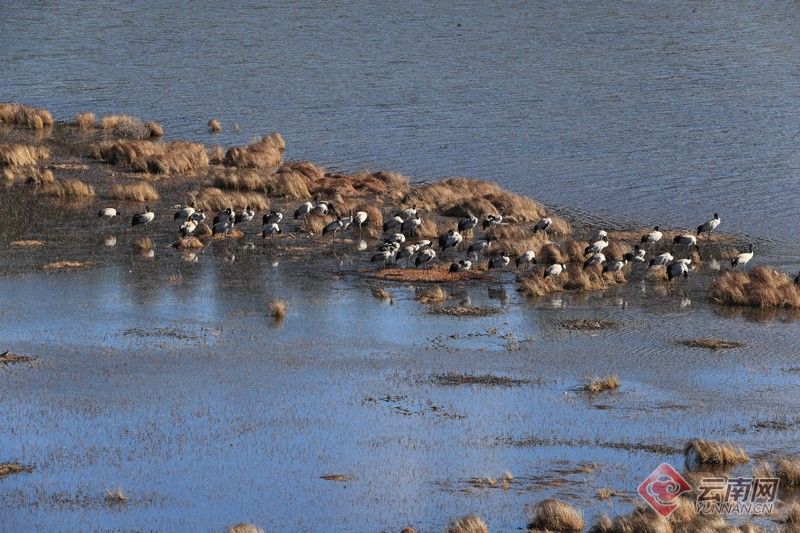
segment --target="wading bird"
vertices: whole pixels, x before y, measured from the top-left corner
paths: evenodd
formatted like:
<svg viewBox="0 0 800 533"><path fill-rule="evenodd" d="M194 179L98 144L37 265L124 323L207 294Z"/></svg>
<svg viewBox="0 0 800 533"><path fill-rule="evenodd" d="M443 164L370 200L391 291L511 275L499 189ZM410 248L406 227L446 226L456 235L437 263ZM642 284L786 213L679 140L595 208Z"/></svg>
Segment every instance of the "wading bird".
<svg viewBox="0 0 800 533"><path fill-rule="evenodd" d="M493 257L489 260L489 269L504 269L510 264L511 260L509 256L506 252L501 252L499 256Z"/></svg>
<svg viewBox="0 0 800 533"><path fill-rule="evenodd" d="M442 251L446 250L448 248L454 248L462 242L463 238L460 233L452 229L449 229L447 234L443 235L438 238L438 242L439 246Z"/></svg>
<svg viewBox="0 0 800 533"><path fill-rule="evenodd" d="M738 254L736 258L731 261L731 267L735 268L738 266L744 266L753 258L754 254L754 245L750 243L748 252Z"/></svg>
<svg viewBox="0 0 800 533"><path fill-rule="evenodd" d="M459 232L463 232L471 230L475 228L478 223L478 219L472 214L468 212L468 218L461 219L458 224L458 228L457 228Z"/></svg>
<svg viewBox="0 0 800 533"><path fill-rule="evenodd" d="M486 238L486 239L475 242L469 246L467 252L468 256L474 255L476 261L480 254L490 247L492 242L490 238Z"/></svg>
<svg viewBox="0 0 800 533"><path fill-rule="evenodd" d="M268 213L263 215L262 220L263 225L273 224L277 224L281 222L284 218L282 213L273 210Z"/></svg>
<svg viewBox="0 0 800 533"><path fill-rule="evenodd" d="M452 263L449 268L449 273L454 273L469 271L472 265L472 262L468 260L461 260Z"/></svg>
<svg viewBox="0 0 800 533"><path fill-rule="evenodd" d="M335 243L336 232L344 228L344 224L341 218L337 216L337 218L324 226L322 231L322 235L325 235L329 233L333 233L333 240Z"/></svg>
<svg viewBox="0 0 800 533"><path fill-rule="evenodd" d="M403 222L400 227L403 234L407 235L411 235L418 231L422 223L419 213L415 211L415 215Z"/></svg>
<svg viewBox="0 0 800 533"><path fill-rule="evenodd" d="M221 222L228 222L233 223L234 219L234 214L232 208L228 207L223 211L219 212L213 219L213 225L217 226L216 225Z"/></svg>
<svg viewBox="0 0 800 533"><path fill-rule="evenodd" d="M180 232L183 237L189 236L196 230L198 226L198 222L190 219L182 223L180 227Z"/></svg>
<svg viewBox="0 0 800 533"><path fill-rule="evenodd" d="M193 205L189 204L190 205L184 206L179 205L175 207L179 210L174 213L174 220L185 221L189 219L196 211Z"/></svg>
<svg viewBox="0 0 800 533"><path fill-rule="evenodd" d="M607 260L605 256L602 252L596 252L590 257L584 263L583 267L586 268L590 266L600 265Z"/></svg>
<svg viewBox="0 0 800 533"><path fill-rule="evenodd" d="M526 269L530 267L530 265L538 263L537 262L534 251L528 250L519 255L516 259L515 264L517 269L524 265Z"/></svg>
<svg viewBox="0 0 800 533"><path fill-rule="evenodd" d="M415 267L419 267L421 265L427 264L429 265L432 260L436 257L436 252L429 248L419 252L415 260Z"/></svg>
<svg viewBox="0 0 800 533"><path fill-rule="evenodd" d="M675 236L673 240L673 244L685 246L697 246L697 238L694 236L686 234L680 234L682 235Z"/></svg>
<svg viewBox="0 0 800 533"><path fill-rule="evenodd" d="M718 213L714 213L713 218L698 226L697 231L698 236L702 233L707 233L710 238L710 233L717 228L721 221Z"/></svg>
<svg viewBox="0 0 800 533"><path fill-rule="evenodd" d="M567 268L566 264L562 263L557 263L549 266L544 270L543 274L543 278L552 277L557 277L561 275Z"/></svg>
<svg viewBox="0 0 800 533"><path fill-rule="evenodd" d="M641 244L654 244L658 242L662 239L663 235L659 228L659 226L655 226L653 230L641 238Z"/></svg>
<svg viewBox="0 0 800 533"><path fill-rule="evenodd" d="M235 214L234 221L234 225L240 225L251 222L255 215L255 211L248 205L241 213Z"/></svg>
<svg viewBox="0 0 800 533"><path fill-rule="evenodd" d="M585 248L584 253L586 255L599 253L608 246L608 236L602 236L601 238L595 241L590 245Z"/></svg>
<svg viewBox="0 0 800 533"><path fill-rule="evenodd" d="M552 224L552 220L550 217L546 217L539 220L535 225L533 229L534 235L540 231L544 232L543 233L547 239L547 231Z"/></svg>
<svg viewBox="0 0 800 533"><path fill-rule="evenodd" d="M688 273L690 269L691 265L691 259L680 259L667 264L667 270L668 280L670 281L677 277L683 276L684 278L688 278Z"/></svg>
<svg viewBox="0 0 800 533"><path fill-rule="evenodd" d="M603 268L603 274L608 272L613 273L621 271L623 267L627 264L627 261L623 259L622 261L613 261L606 264Z"/></svg>
<svg viewBox="0 0 800 533"><path fill-rule="evenodd" d="M496 215L490 214L486 215L482 223L482 228L485 230L491 227L502 223L503 217L502 215Z"/></svg>
<svg viewBox="0 0 800 533"><path fill-rule="evenodd" d="M155 213L151 211L149 206L146 206L145 212L133 215L132 220L132 226L145 225L151 223L154 219Z"/></svg>
<svg viewBox="0 0 800 533"><path fill-rule="evenodd" d="M666 252L654 257L649 263L649 268L655 268L666 265L672 261L673 261L673 256L668 252Z"/></svg>
<svg viewBox="0 0 800 533"><path fill-rule="evenodd" d="M110 220L120 215L115 208L107 207L102 209L98 213L98 217L106 220Z"/></svg>
<svg viewBox="0 0 800 533"><path fill-rule="evenodd" d="M632 251L626 252L623 257L624 260L630 262L635 261L640 262L644 262L645 254L646 256L646 251L640 248L640 247L637 243Z"/></svg>
<svg viewBox="0 0 800 533"><path fill-rule="evenodd" d="M281 234L282 231L277 222L272 222L274 223L269 223L264 226L262 233L262 238L266 238L268 234L269 235Z"/></svg>

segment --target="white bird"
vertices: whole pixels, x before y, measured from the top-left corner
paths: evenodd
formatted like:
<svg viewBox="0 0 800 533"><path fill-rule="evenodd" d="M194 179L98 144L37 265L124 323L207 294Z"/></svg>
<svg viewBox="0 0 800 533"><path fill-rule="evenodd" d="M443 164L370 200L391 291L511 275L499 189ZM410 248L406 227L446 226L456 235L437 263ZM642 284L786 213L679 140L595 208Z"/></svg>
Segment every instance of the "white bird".
<svg viewBox="0 0 800 533"><path fill-rule="evenodd" d="M449 273L454 273L469 271L472 265L472 262L468 260L460 260L457 262L453 262L450 266Z"/></svg>
<svg viewBox="0 0 800 533"><path fill-rule="evenodd" d="M691 260L679 260L671 262L667 266L667 270L668 280L670 281L675 278L682 276L686 278L690 269Z"/></svg>
<svg viewBox="0 0 800 533"><path fill-rule="evenodd" d="M738 254L736 258L731 261L731 267L735 268L738 266L744 266L753 258L754 254L754 249L753 244L750 244L748 252Z"/></svg>
<svg viewBox="0 0 800 533"><path fill-rule="evenodd" d="M392 231L396 229L401 227L404 221L404 219L400 215L396 215L384 222L383 227L384 232Z"/></svg>
<svg viewBox="0 0 800 533"><path fill-rule="evenodd" d="M478 256L491 246L491 242L492 242L490 238L485 238L487 239L477 241L471 244L468 248L467 255L474 255L477 260Z"/></svg>
<svg viewBox="0 0 800 533"><path fill-rule="evenodd" d="M314 208L314 204L310 201L306 201L299 206L294 212L294 219L302 218L304 219L311 213Z"/></svg>
<svg viewBox="0 0 800 533"><path fill-rule="evenodd" d="M407 263L413 255L418 252L420 248L418 244L411 244L401 248L396 255L396 260L398 261L402 259L407 259Z"/></svg>
<svg viewBox="0 0 800 533"><path fill-rule="evenodd" d="M604 248L608 246L608 236L603 236L595 241L590 245L585 248L584 253L585 255L594 254L601 252Z"/></svg>
<svg viewBox="0 0 800 533"><path fill-rule="evenodd" d="M429 240L421 240L416 243L419 247L419 249L429 248L432 244L433 243Z"/></svg>
<svg viewBox="0 0 800 533"><path fill-rule="evenodd" d="M198 226L198 222L190 219L182 223L180 227L180 231L181 235L185 237L190 235L196 230Z"/></svg>
<svg viewBox="0 0 800 533"><path fill-rule="evenodd" d="M262 236L264 239L268 235L282 234L282 231L277 222L273 222L265 225L262 232Z"/></svg>
<svg viewBox="0 0 800 533"><path fill-rule="evenodd" d="M549 217L544 217L538 221L535 225L533 229L534 234L540 231L544 232L547 237L547 231L552 224L552 219Z"/></svg>
<svg viewBox="0 0 800 533"><path fill-rule="evenodd" d="M196 210L191 216L190 214L190 219L198 223L199 224L205 221L206 220L206 216L203 210L201 208L200 210Z"/></svg>
<svg viewBox="0 0 800 533"><path fill-rule="evenodd" d="M644 262L644 258L646 254L646 251L640 248L640 247L637 243L632 251L626 252L623 257L623 259L629 262L635 261L640 262Z"/></svg>
<svg viewBox="0 0 800 533"><path fill-rule="evenodd" d="M234 224L237 225L248 223L254 218L255 212L250 206L246 206L246 207L241 213L235 214L234 220Z"/></svg>
<svg viewBox="0 0 800 533"><path fill-rule="evenodd" d="M401 246L399 242L395 242L387 240L380 244L376 251L381 252L387 250L392 250L395 252L399 251Z"/></svg>
<svg viewBox="0 0 800 533"><path fill-rule="evenodd" d="M154 220L155 214L150 210L149 206L146 206L145 212L133 215L132 220L132 226L143 225L149 224Z"/></svg>
<svg viewBox="0 0 800 533"><path fill-rule="evenodd" d="M268 213L263 215L262 220L263 225L273 224L277 224L281 222L284 218L282 213L277 211L272 210Z"/></svg>
<svg viewBox="0 0 800 533"><path fill-rule="evenodd" d="M589 259L584 262L584 268L595 265L599 265L606 261L605 255L601 252L595 252Z"/></svg>
<svg viewBox="0 0 800 533"><path fill-rule="evenodd" d="M233 223L235 217L232 208L228 207L223 211L219 212L213 219L213 225L216 225L221 222L229 222Z"/></svg>
<svg viewBox="0 0 800 533"><path fill-rule="evenodd" d="M324 226L322 231L322 235L327 235L325 234L333 232L333 239L335 242L336 232L340 230L344 227L344 223L342 221L341 217L337 217L337 218Z"/></svg>
<svg viewBox="0 0 800 533"><path fill-rule="evenodd" d="M483 229L485 230L492 226L497 225L502 223L503 217L502 215L494 215L490 214L485 216L482 225Z"/></svg>
<svg viewBox="0 0 800 533"><path fill-rule="evenodd" d="M352 210L351 210L349 216L341 218L342 227L341 228L342 231L346 230L352 225L354 218Z"/></svg>
<svg viewBox="0 0 800 533"><path fill-rule="evenodd" d="M363 224L367 221L368 217L367 212L363 211L357 211L354 216L354 221L353 219L354 224L358 227L360 233Z"/></svg>
<svg viewBox="0 0 800 533"><path fill-rule="evenodd" d="M403 243L405 242L406 238L402 233L394 233L387 237L386 242L390 242Z"/></svg>
<svg viewBox="0 0 800 533"><path fill-rule="evenodd" d="M220 220L213 224L212 231L212 235L216 235L221 233L228 234L233 227L233 220L229 218L228 220Z"/></svg>
<svg viewBox="0 0 800 533"><path fill-rule="evenodd" d="M418 267L423 264L429 264L436 256L436 252L429 248L419 252L415 260L415 267Z"/></svg>
<svg viewBox="0 0 800 533"><path fill-rule="evenodd" d="M598 230L594 237L593 236L592 242L600 241L600 240L605 238L607 240L608 235L607 231L600 229L602 230Z"/></svg>
<svg viewBox="0 0 800 533"><path fill-rule="evenodd" d="M504 269L510 264L511 260L506 252L501 252L500 256L492 257L489 261L489 269Z"/></svg>
<svg viewBox="0 0 800 533"><path fill-rule="evenodd" d="M195 208L191 205L183 206L177 205L178 212L177 210L174 215L174 220L185 221L189 219L195 212Z"/></svg>
<svg viewBox="0 0 800 533"><path fill-rule="evenodd" d="M673 261L673 256L668 252L666 252L654 257L650 262L649 265L650 268L655 268L666 265L672 261Z"/></svg>
<svg viewBox="0 0 800 533"><path fill-rule="evenodd" d="M655 226L653 230L641 238L641 244L652 244L656 243L662 239L663 233L659 230L659 226Z"/></svg>
<svg viewBox="0 0 800 533"><path fill-rule="evenodd" d="M614 273L622 270L622 269L627 263L627 261L623 259L622 261L613 261L605 265L603 269L603 273L609 272Z"/></svg>
<svg viewBox="0 0 800 533"><path fill-rule="evenodd" d="M109 220L120 215L115 208L107 207L99 210L98 215L99 218L103 218Z"/></svg>
<svg viewBox="0 0 800 533"><path fill-rule="evenodd" d="M448 248L454 248L462 242L463 238L460 233L452 229L450 229L447 234L443 235L438 238L438 242L440 249L444 251Z"/></svg>
<svg viewBox="0 0 800 533"><path fill-rule="evenodd" d="M523 264L527 269L530 265L538 263L537 262L534 251L528 250L519 255L516 259L515 263L518 270Z"/></svg>
<svg viewBox="0 0 800 533"><path fill-rule="evenodd" d="M329 213L334 213L335 209L333 203L329 201L319 201L313 206L312 213L316 215L325 215Z"/></svg>
<svg viewBox="0 0 800 533"><path fill-rule="evenodd" d="M713 218L698 226L697 231L698 236L702 233L708 233L710 237L711 232L717 228L721 221L718 213L714 213Z"/></svg>
<svg viewBox="0 0 800 533"><path fill-rule="evenodd" d="M673 244L689 246L697 246L697 238L694 236L686 234L676 235L673 240Z"/></svg>
<svg viewBox="0 0 800 533"><path fill-rule="evenodd" d="M473 214L469 213L468 218L463 219L459 221L457 228L459 232L471 230L475 228L478 223L478 219Z"/></svg>
<svg viewBox="0 0 800 533"><path fill-rule="evenodd" d="M401 232L404 234L409 235L414 233L418 231L422 223L422 221L418 212L415 212L414 216L404 221L401 225Z"/></svg>
<svg viewBox="0 0 800 533"><path fill-rule="evenodd" d="M412 207L404 209L394 215L401 218L405 221L414 218L418 216L417 206L413 205Z"/></svg>
<svg viewBox="0 0 800 533"><path fill-rule="evenodd" d="M551 277L557 277L561 275L567 268L566 264L561 263L561 264L556 263L549 266L544 270L543 274L543 278Z"/></svg>
<svg viewBox="0 0 800 533"><path fill-rule="evenodd" d="M384 266L392 261L395 257L397 250L393 248L380 251L372 255L370 262L381 262Z"/></svg>

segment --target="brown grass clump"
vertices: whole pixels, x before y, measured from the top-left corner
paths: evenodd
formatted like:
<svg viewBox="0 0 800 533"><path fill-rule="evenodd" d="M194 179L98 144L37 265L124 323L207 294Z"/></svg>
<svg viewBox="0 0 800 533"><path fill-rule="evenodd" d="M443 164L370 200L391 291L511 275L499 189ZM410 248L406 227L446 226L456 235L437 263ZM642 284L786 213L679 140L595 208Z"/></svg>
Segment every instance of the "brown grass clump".
<svg viewBox="0 0 800 533"><path fill-rule="evenodd" d="M618 516L612 519L604 514L599 517L589 530L590 533L672 533L672 527L668 521L648 508L638 508L628 515Z"/></svg>
<svg viewBox="0 0 800 533"><path fill-rule="evenodd" d="M128 497L126 496L121 488L114 488L116 489L107 490L104 499L107 504L112 505L120 505L128 503Z"/></svg>
<svg viewBox="0 0 800 533"><path fill-rule="evenodd" d="M90 153L91 157L113 164L128 167L135 172L148 172L156 174L185 173L194 173L206 169L209 164L209 159L206 149L203 145L186 141L173 141L166 143L156 142L145 140L136 140L130 141L119 140L115 141L106 141L92 145Z"/></svg>
<svg viewBox="0 0 800 533"><path fill-rule="evenodd" d="M584 526L584 520L581 512L565 502L555 499L545 499L537 504L533 512L533 516L528 528L532 529L562 532L578 532L583 530Z"/></svg>
<svg viewBox="0 0 800 533"><path fill-rule="evenodd" d="M227 150L224 161L225 165L243 168L252 168L275 167L280 165L283 152L285 149L285 142L279 133L270 133L254 143L245 146L237 147L233 147Z"/></svg>
<svg viewBox="0 0 800 533"><path fill-rule="evenodd" d="M40 191L43 194L50 196L61 198L89 198L94 197L95 193L94 187L78 179L66 179L45 185Z"/></svg>
<svg viewBox="0 0 800 533"><path fill-rule="evenodd" d="M30 469L18 463L14 462L8 463L0 463L0 478L4 477L8 475L26 472L30 471Z"/></svg>
<svg viewBox="0 0 800 533"><path fill-rule="evenodd" d="M608 488L598 488L595 494L595 498L599 500L607 500L615 496L616 496L616 492L612 489Z"/></svg>
<svg viewBox="0 0 800 533"><path fill-rule="evenodd" d="M560 264L568 262L569 258L558 246L552 243L548 243L541 247L541 249L536 254L538 262L544 265L548 265L557 263Z"/></svg>
<svg viewBox="0 0 800 533"><path fill-rule="evenodd" d="M202 249L205 245L196 237L190 236L181 238L179 240L172 244L172 247L183 250L195 250Z"/></svg>
<svg viewBox="0 0 800 533"><path fill-rule="evenodd" d="M400 174L392 172L380 171L375 173L363 172L351 175L332 173L325 173L320 176L315 176L311 178L313 182L312 193L327 196L339 195L345 198L352 198L375 197L380 201L387 201L397 202L405 196L409 189L408 178Z"/></svg>
<svg viewBox="0 0 800 533"><path fill-rule="evenodd" d="M134 242L134 246L138 251L143 252L148 252L154 249L154 244L152 240L148 237L143 237L138 239Z"/></svg>
<svg viewBox="0 0 800 533"><path fill-rule="evenodd" d="M210 119L207 124L208 126L209 132L214 133L218 133L222 131L222 126L220 121L216 119Z"/></svg>
<svg viewBox="0 0 800 533"><path fill-rule="evenodd" d="M782 516L779 521L785 524L800 525L800 502L793 502L785 506L783 511ZM791 531L795 531L793 528Z"/></svg>
<svg viewBox="0 0 800 533"><path fill-rule="evenodd" d="M443 302L447 299L447 295L441 287L437 286L418 293L416 297L418 301L426 305L439 304Z"/></svg>
<svg viewBox="0 0 800 533"><path fill-rule="evenodd" d="M586 291L601 290L617 284L625 283L625 278L622 272L609 273L604 276L599 268L588 268L580 271L580 266L571 264L567 271L556 277L543 278L539 273L525 278L521 278L518 282L518 290L528 297L540 297L566 291Z"/></svg>
<svg viewBox="0 0 800 533"><path fill-rule="evenodd" d="M488 214L513 215L517 222L529 222L539 220L545 213L544 206L527 197L511 193L492 182L459 178L450 178L442 181L414 188L403 198L403 205L416 205L420 208L447 216L463 217L471 213L480 218Z"/></svg>
<svg viewBox="0 0 800 533"><path fill-rule="evenodd" d="M426 282L439 283L455 282L476 279L482 279L486 277L485 273L471 270L466 272L448 273L449 265L438 265L433 268L387 268L376 271L370 272L370 275L378 279L389 281L393 281L415 283L422 283Z"/></svg>
<svg viewBox="0 0 800 533"><path fill-rule="evenodd" d="M800 457L796 456L791 457L786 457L777 461L775 468L775 474L780 480L781 486L786 487L796 487L800 486Z"/></svg>
<svg viewBox="0 0 800 533"><path fill-rule="evenodd" d="M253 192L227 192L215 187L207 187L202 189L198 195L194 199L196 208L206 211L221 211L229 207L240 210L248 206L257 211L265 211L269 209L269 202L265 196L261 194Z"/></svg>
<svg viewBox="0 0 800 533"><path fill-rule="evenodd" d="M0 364L6 365L8 364L30 362L34 361L36 358L31 356L21 355L12 353L8 350L0 354Z"/></svg>
<svg viewBox="0 0 800 533"><path fill-rule="evenodd" d="M268 306L268 310L269 314L275 322L282 322L286 316L287 308L287 304L282 300L275 299L271 301Z"/></svg>
<svg viewBox="0 0 800 533"><path fill-rule="evenodd" d="M373 297L381 301L392 303L393 299L391 293L382 287L374 287L370 290Z"/></svg>
<svg viewBox="0 0 800 533"><path fill-rule="evenodd" d="M737 348L745 346L744 343L733 341L728 341L712 338L705 338L703 339L691 339L682 341L683 344L689 347L702 348L713 350Z"/></svg>
<svg viewBox="0 0 800 533"><path fill-rule="evenodd" d="M631 250L631 246L625 243L617 241L610 241L608 246L603 250L603 253L606 257L608 261L622 261L624 254Z"/></svg>
<svg viewBox="0 0 800 533"><path fill-rule="evenodd" d="M213 147L208 148L208 156L211 164L217 165L221 165L224 161L225 151L221 146L218 145Z"/></svg>
<svg viewBox="0 0 800 533"><path fill-rule="evenodd" d="M25 127L38 130L53 126L54 122L53 118L49 111L41 108L36 108L22 104L8 103L0 103L0 124L4 124Z"/></svg>
<svg viewBox="0 0 800 533"><path fill-rule="evenodd" d="M310 189L313 185L310 179L303 173L284 165L278 168L275 172L264 174L254 171L242 173L230 173L219 176L215 179L214 185L220 188L225 189L251 191L260 191L271 197L278 197L290 199L305 199L311 197Z"/></svg>
<svg viewBox="0 0 800 533"><path fill-rule="evenodd" d="M488 528L486 524L479 516L473 514L460 517L455 519L449 523L444 533L488 533Z"/></svg>
<svg viewBox="0 0 800 533"><path fill-rule="evenodd" d="M541 248L545 240L544 233L533 234L532 229L520 224L504 224L494 226L487 231L487 237L492 240L492 249L500 251L505 251L512 255L512 260L518 255L528 250L536 250Z"/></svg>
<svg viewBox="0 0 800 533"><path fill-rule="evenodd" d="M417 533L416 529L410 526L407 526L402 529L400 533Z"/></svg>
<svg viewBox="0 0 800 533"><path fill-rule="evenodd" d="M322 478L320 479L331 481L344 482L351 481L355 479L355 477L349 474L326 474L319 477Z"/></svg>
<svg viewBox="0 0 800 533"><path fill-rule="evenodd" d="M155 188L151 184L144 182L135 183L113 186L111 190L111 195L114 199L138 202L143 203L151 203L160 199L160 196Z"/></svg>
<svg viewBox="0 0 800 533"><path fill-rule="evenodd" d="M81 130L91 130L95 128L95 116L92 112L82 113L76 114L73 120L73 126L74 126Z"/></svg>
<svg viewBox="0 0 800 533"><path fill-rule="evenodd" d="M152 121L145 123L145 127L148 131L148 133L150 138L158 138L163 137L164 133L163 128L160 123Z"/></svg>
<svg viewBox="0 0 800 533"><path fill-rule="evenodd" d="M20 240L9 242L10 246L17 247L35 247L42 246L45 242L38 240L29 239L27 240Z"/></svg>
<svg viewBox="0 0 800 533"><path fill-rule="evenodd" d="M247 523L242 523L229 526L226 533L264 533L264 530L260 529L253 524Z"/></svg>
<svg viewBox="0 0 800 533"><path fill-rule="evenodd" d="M585 249L590 244L584 241L568 240L562 243L562 248L567 255L570 261L577 263L583 263L585 256Z"/></svg>
<svg viewBox="0 0 800 533"><path fill-rule="evenodd" d="M688 465L729 466L749 462L749 457L742 448L725 442L718 442L702 439L693 439L687 443L684 449L684 455Z"/></svg>
<svg viewBox="0 0 800 533"><path fill-rule="evenodd" d="M619 377L615 375L611 375L601 378L591 378L583 385L582 389L586 392L592 394L596 394L601 392L619 389L621 383Z"/></svg>
<svg viewBox="0 0 800 533"><path fill-rule="evenodd" d="M92 265L94 263L88 262L66 260L62 260L45 264L41 266L41 270L60 270L75 269L87 267Z"/></svg>
<svg viewBox="0 0 800 533"><path fill-rule="evenodd" d="M126 115L111 115L102 118L99 124L100 128L115 137L135 139L145 139L150 137L150 132L146 126L138 118Z"/></svg>
<svg viewBox="0 0 800 533"><path fill-rule="evenodd" d="M456 305L458 306L438 307L434 308L429 311L430 314L460 317L483 317L495 315L503 311L501 308L493 307L480 307L476 306Z"/></svg>
<svg viewBox="0 0 800 533"><path fill-rule="evenodd" d="M586 319L582 320L569 320L561 322L560 326L565 329L572 331L597 331L611 329L616 329L619 327L619 323L613 321L603 320L589 320Z"/></svg>
<svg viewBox="0 0 800 533"><path fill-rule="evenodd" d="M32 166L37 164L41 160L49 159L50 155L48 148L17 144L0 144L0 167L9 167Z"/></svg>
<svg viewBox="0 0 800 533"><path fill-rule="evenodd" d="M711 296L717 302L730 305L747 306L761 308L800 308L800 289L787 274L779 272L765 266L758 266L747 272L725 271L715 280L711 289Z"/></svg>
<svg viewBox="0 0 800 533"><path fill-rule="evenodd" d="M183 282L183 277L180 273L176 273L167 277L167 283L174 286L181 285Z"/></svg>
<svg viewBox="0 0 800 533"><path fill-rule="evenodd" d="M475 385L498 386L510 387L515 386L520 386L531 382L527 380L486 374L487 375L473 375L465 374L447 373L445 374L436 374L431 377L432 382L437 385L444 386Z"/></svg>
<svg viewBox="0 0 800 533"><path fill-rule="evenodd" d="M383 219L382 212L377 207L370 205L359 205L355 208L355 212L360 211L367 213L367 219L362 227L362 231L366 236L373 237L379 236L382 230L383 224Z"/></svg>

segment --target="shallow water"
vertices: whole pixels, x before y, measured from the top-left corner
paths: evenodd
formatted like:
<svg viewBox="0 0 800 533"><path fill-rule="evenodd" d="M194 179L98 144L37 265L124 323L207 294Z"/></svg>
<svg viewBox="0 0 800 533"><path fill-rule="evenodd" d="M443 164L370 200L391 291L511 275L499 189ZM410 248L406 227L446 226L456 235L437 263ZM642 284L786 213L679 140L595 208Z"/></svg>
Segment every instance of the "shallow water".
<svg viewBox="0 0 800 533"><path fill-rule="evenodd" d="M0 5L0 94L2 98L46 106L64 120L85 109L101 114L124 112L162 121L169 135L225 144L242 143L271 129L281 131L288 141L287 157L309 159L338 169L389 168L420 178L460 175L490 179L544 201L624 220L692 228L719 210L726 231L776 239L794 255L800 254L795 237L800 227L795 213L800 162L797 147L800 101L800 44L796 30L800 9L798 3L641 2L562 5L554 2L491 5L473 1L449 8L417 1L388 5L355 1L331 5L304 2L236 3L193 2L192 8L153 2L131 4L60 2L56 5L11 1ZM204 128L212 116L223 120L225 133L212 137Z"/></svg>

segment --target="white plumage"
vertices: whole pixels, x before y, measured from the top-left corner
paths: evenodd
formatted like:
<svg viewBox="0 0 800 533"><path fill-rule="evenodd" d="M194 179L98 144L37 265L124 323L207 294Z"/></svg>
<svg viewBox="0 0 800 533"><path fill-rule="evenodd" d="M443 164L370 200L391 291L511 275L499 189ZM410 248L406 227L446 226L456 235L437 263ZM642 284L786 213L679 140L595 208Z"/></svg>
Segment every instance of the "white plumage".
<svg viewBox="0 0 800 533"><path fill-rule="evenodd" d="M698 226L697 231L698 236L702 233L710 233L718 227L721 221L718 213L714 213L713 218Z"/></svg>
<svg viewBox="0 0 800 533"><path fill-rule="evenodd" d="M736 268L738 266L744 266L753 258L754 254L754 246L750 243L748 252L738 254L737 257L732 260L731 263L732 268Z"/></svg>
<svg viewBox="0 0 800 533"><path fill-rule="evenodd" d="M652 268L656 268L662 266L664 266L673 261L673 256L668 252L666 252L654 257L650 262L649 265Z"/></svg>
<svg viewBox="0 0 800 533"><path fill-rule="evenodd" d="M663 238L663 233L659 230L659 226L655 226L654 230L645 235L641 239L641 244L653 244L658 242Z"/></svg>
<svg viewBox="0 0 800 533"><path fill-rule="evenodd" d="M519 255L516 259L515 265L519 269L523 264L526 268L532 264L536 264L535 252L531 250L528 250Z"/></svg>
<svg viewBox="0 0 800 533"><path fill-rule="evenodd" d="M424 250L423 250L418 253L415 262L415 266L418 267L421 265L430 263L436 256L436 252L429 248Z"/></svg>
<svg viewBox="0 0 800 533"><path fill-rule="evenodd" d="M560 264L556 263L549 266L544 270L543 275L544 278L551 277L557 277L561 275L567 269L566 265L562 263Z"/></svg>

